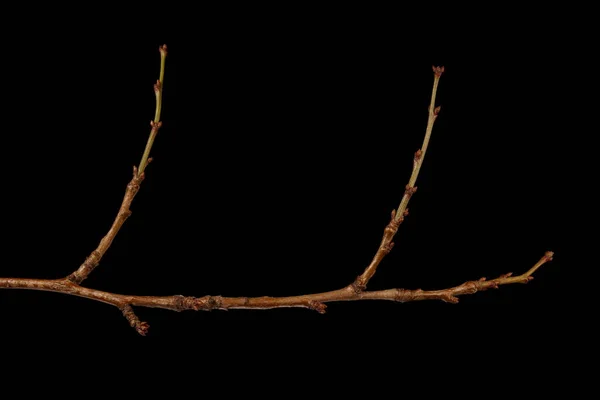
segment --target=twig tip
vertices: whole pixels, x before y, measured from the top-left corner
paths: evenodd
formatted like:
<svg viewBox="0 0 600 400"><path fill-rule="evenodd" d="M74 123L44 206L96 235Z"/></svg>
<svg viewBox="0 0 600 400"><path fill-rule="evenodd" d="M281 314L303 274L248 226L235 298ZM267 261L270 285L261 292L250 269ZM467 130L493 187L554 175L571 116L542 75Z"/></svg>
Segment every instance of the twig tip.
<svg viewBox="0 0 600 400"><path fill-rule="evenodd" d="M149 324L140 320L135 314L132 307L128 303L121 308L122 315L126 318L132 328L133 327L140 335L145 336L148 332Z"/></svg>
<svg viewBox="0 0 600 400"><path fill-rule="evenodd" d="M441 76L445 70L446 69L442 66L432 66L433 71L436 77L441 77Z"/></svg>
<svg viewBox="0 0 600 400"><path fill-rule="evenodd" d="M150 327L148 323L144 322L140 322L135 328L138 333L143 336L146 336Z"/></svg>
<svg viewBox="0 0 600 400"><path fill-rule="evenodd" d="M161 54L162 57L163 55L163 57L167 55L167 46L168 45L164 44L163 45L159 47L159 50Z"/></svg>
<svg viewBox="0 0 600 400"><path fill-rule="evenodd" d="M308 307L312 310L314 310L321 314L325 314L326 312L327 307L326 304L323 303L318 301L312 300L308 302Z"/></svg>

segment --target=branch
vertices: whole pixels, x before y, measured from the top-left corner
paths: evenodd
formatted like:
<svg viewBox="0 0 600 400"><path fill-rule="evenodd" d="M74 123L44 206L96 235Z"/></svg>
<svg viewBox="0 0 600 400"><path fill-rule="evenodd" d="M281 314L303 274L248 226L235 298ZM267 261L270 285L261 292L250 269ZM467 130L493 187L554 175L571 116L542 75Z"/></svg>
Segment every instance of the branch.
<svg viewBox="0 0 600 400"><path fill-rule="evenodd" d="M489 281L484 278L447 289L428 291L421 290L391 289L376 291L365 291L368 282L372 277L381 261L393 246L392 240L404 218L408 215L408 202L417 189L415 185L430 139L434 123L440 108L434 106L439 80L444 70L444 67L432 67L435 74L427 127L423 145L415 154L412 173L398 209L392 211L391 219L384 231L383 239L372 261L362 274L351 284L341 289L321 293L284 297L231 297L211 296L197 297L171 296L145 296L123 295L83 287L79 285L95 269L106 252L127 218L131 215L130 206L142 183L145 169L151 160L149 156L155 139L161 125L162 92L167 49L164 45L159 48L161 55L161 66L159 78L154 86L156 101L155 117L151 124L150 135L139 166L133 168L133 176L127 187L120 209L110 229L98 246L77 270L65 278L56 280L9 278L0 278L0 288L37 290L62 293L98 301L117 307L133 328L141 335L147 334L149 325L138 318L135 313L133 307L147 307L167 309L175 311L192 310L266 309L290 307L308 308L323 314L326 310L326 303L338 301L379 300L402 302L425 300L440 300L452 303L458 302L458 296L474 293L507 284L526 283L532 279L532 274L541 266L552 259L553 253L548 251L527 273L512 277L510 273Z"/></svg>
<svg viewBox="0 0 600 400"><path fill-rule="evenodd" d="M114 239L127 219L131 214L130 206L137 193L144 178L144 171L151 159L149 155L156 136L162 124L160 120L162 105L162 90L164 77L165 63L167 52L167 45L162 45L159 49L161 56L161 66L159 78L154 86L154 90L156 98L156 107L154 120L150 122L151 128L150 134L139 167L133 167L133 177L127 186L126 192L116 217L112 225L107 234L103 237L98 246L86 259L77 270L66 278L73 283L79 284L85 280L94 269L99 265L100 261L106 252L110 247Z"/></svg>
<svg viewBox="0 0 600 400"><path fill-rule="evenodd" d="M267 309L296 307L311 309L324 314L326 310L325 303L343 301L374 300L384 300L404 303L423 300L440 300L450 303L457 303L459 296L478 292L508 284L526 283L533 279L532 274L545 263L552 260L553 252L547 252L533 267L523 274L514 277L509 273L488 281L484 278L474 281L469 281L455 287L439 290L426 291L422 290L392 289L357 293L351 285L338 290L306 295L283 297L224 297L220 296L188 297L179 295L171 296L137 296L116 294L82 287L66 279L52 280L8 278L0 278L0 288L23 289L57 292L86 298L110 304L118 308L135 330L143 336L147 333L149 326L146 322L140 321L133 311L133 306L165 309L175 311L193 310L198 311L245 309Z"/></svg>
<svg viewBox="0 0 600 400"><path fill-rule="evenodd" d="M415 184L423 162L429 143L435 121L440 111L441 107L435 107L436 96L440 78L444 71L444 67L436 67L432 67L434 74L434 80L429 110L429 114L425 137L421 149L416 151L413 160L413 166L412 173L399 206L397 210L393 210L391 216L391 220L385 229L383 237L379 247L374 257L369 265L361 275L357 277L352 286L357 293L365 290L369 281L375 273L380 263L386 255L390 252L394 245L392 241L400 225L408 214L408 204L412 196L417 190Z"/></svg>

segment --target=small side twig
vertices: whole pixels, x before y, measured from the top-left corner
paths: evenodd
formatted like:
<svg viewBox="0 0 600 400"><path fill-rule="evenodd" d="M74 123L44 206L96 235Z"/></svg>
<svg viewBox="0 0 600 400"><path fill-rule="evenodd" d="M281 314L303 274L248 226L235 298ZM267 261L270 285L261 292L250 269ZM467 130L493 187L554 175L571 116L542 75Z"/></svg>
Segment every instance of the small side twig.
<svg viewBox="0 0 600 400"><path fill-rule="evenodd" d="M147 334L149 327L149 323L143 322L137 317L129 303L121 308L123 315L127 320L132 328L134 328L140 335L144 336Z"/></svg>

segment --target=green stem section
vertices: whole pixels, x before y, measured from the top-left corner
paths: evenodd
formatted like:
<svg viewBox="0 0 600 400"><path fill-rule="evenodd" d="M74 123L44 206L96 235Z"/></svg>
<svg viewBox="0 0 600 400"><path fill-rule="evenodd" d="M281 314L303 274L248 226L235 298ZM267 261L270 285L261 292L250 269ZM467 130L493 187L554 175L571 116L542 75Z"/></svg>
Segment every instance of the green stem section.
<svg viewBox="0 0 600 400"><path fill-rule="evenodd" d="M138 176L139 176L144 172L146 165L147 167L149 155L155 139L157 132L158 134L158 130L153 127L150 134L149 138L147 142L146 147L141 160L140 163L138 170Z"/></svg>
<svg viewBox="0 0 600 400"><path fill-rule="evenodd" d="M138 169L138 176L143 173L148 163L148 159L155 139L161 124L160 121L162 105L162 93L167 52L166 49L166 44L160 47L161 59L161 64L159 78L154 87L156 98L156 109L151 131L140 163Z"/></svg>
<svg viewBox="0 0 600 400"><path fill-rule="evenodd" d="M415 184L421 168L428 146L431 136L435 120L437 116L435 107L436 95L440 77L437 73L434 77L433 89L429 109L429 116L425 136L419 157L414 160L413 170L407 188L413 188ZM403 217L408 205L408 203L411 197L412 193L405 193L397 210L395 217L396 221Z"/></svg>
<svg viewBox="0 0 600 400"><path fill-rule="evenodd" d="M166 52L161 51L161 63L159 79L160 84L158 86L158 90L156 90L156 109L155 113L154 122L157 123L160 121L162 102L162 89L164 80L164 76L166 56Z"/></svg>

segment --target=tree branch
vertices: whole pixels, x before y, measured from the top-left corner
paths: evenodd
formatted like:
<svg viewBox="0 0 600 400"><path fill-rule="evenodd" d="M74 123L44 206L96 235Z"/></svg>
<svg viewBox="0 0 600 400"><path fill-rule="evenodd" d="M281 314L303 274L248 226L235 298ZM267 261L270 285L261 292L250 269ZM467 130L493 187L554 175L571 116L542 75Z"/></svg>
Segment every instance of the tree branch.
<svg viewBox="0 0 600 400"><path fill-rule="evenodd" d="M433 66L434 80L429 110L429 114L425 137L421 149L416 151L413 160L413 166L412 173L399 206L397 210L393 210L390 223L386 226L382 240L378 249L371 262L360 276L358 276L352 285L353 289L358 293L366 289L368 283L375 273L379 265L385 256L390 252L394 245L393 239L400 225L408 214L408 204L412 196L417 190L415 184L419 173L428 147L432 132L433 126L441 108L435 106L436 95L440 79L444 71L444 67L437 67Z"/></svg>
<svg viewBox="0 0 600 400"><path fill-rule="evenodd" d="M526 283L533 279L532 274L541 266L552 259L553 253L548 251L532 268L525 273L514 277L509 273L488 281L485 277L475 281L469 281L457 286L440 290L425 291L420 289L410 290L400 288L357 293L351 285L338 290L305 295L282 297L224 297L220 296L188 297L179 295L169 296L140 296L116 294L82 287L66 279L52 280L9 278L0 278L0 288L23 289L57 292L86 298L110 304L119 308L132 327L143 336L147 333L149 325L139 320L134 313L132 306L158 308L176 311L192 310L197 311L244 309L267 309L296 307L311 309L324 314L326 310L325 303L343 301L374 300L384 300L404 303L413 301L430 300L440 300L450 303L457 303L459 296L497 288L501 285L520 283Z"/></svg>
<svg viewBox="0 0 600 400"><path fill-rule="evenodd" d="M112 243L124 223L131 214L130 206L137 193L144 178L144 171L151 159L149 155L155 139L162 124L160 120L162 105L162 91L164 78L165 62L167 54L167 46L163 45L159 47L161 57L161 65L159 78L154 86L154 90L156 98L155 118L150 122L151 130L139 167L133 167L133 177L127 186L126 192L117 215L111 227L98 246L86 259L78 269L67 277L69 281L79 284L85 280L94 269L99 265L100 261Z"/></svg>
<svg viewBox="0 0 600 400"><path fill-rule="evenodd" d="M415 185L430 139L434 123L440 108L434 106L439 80L444 70L444 67L432 67L435 74L426 133L422 147L415 153L412 173L398 209L392 211L391 219L385 229L381 243L372 261L362 274L351 284L341 289L327 292L287 297L223 297L219 296L187 297L179 295L171 296L141 296L116 294L88 288L79 285L96 268L126 220L131 215L130 206L137 193L144 178L144 171L151 159L149 156L155 139L161 125L162 92L167 49L164 45L159 48L161 55L161 66L159 78L154 86L156 101L155 117L151 122L151 131L139 166L133 168L133 176L127 187L123 200L113 224L98 246L77 270L65 278L53 280L41 279L0 278L0 289L26 289L61 293L99 301L117 307L133 328L141 335L147 334L149 325L138 318L134 312L133 307L144 307L159 308L176 311L191 310L268 309L290 307L308 308L324 314L326 310L326 303L339 301L382 300L405 302L425 300L440 300L451 303L458 303L458 296L474 293L507 284L526 283L532 279L532 274L541 266L552 259L553 253L549 251L527 272L515 277L507 274L488 281L484 278L474 281L469 281L455 287L439 290L425 291L421 290L393 289L374 291L365 291L367 284L374 274L381 261L393 246L392 240L404 218L408 215L408 202L417 189Z"/></svg>

